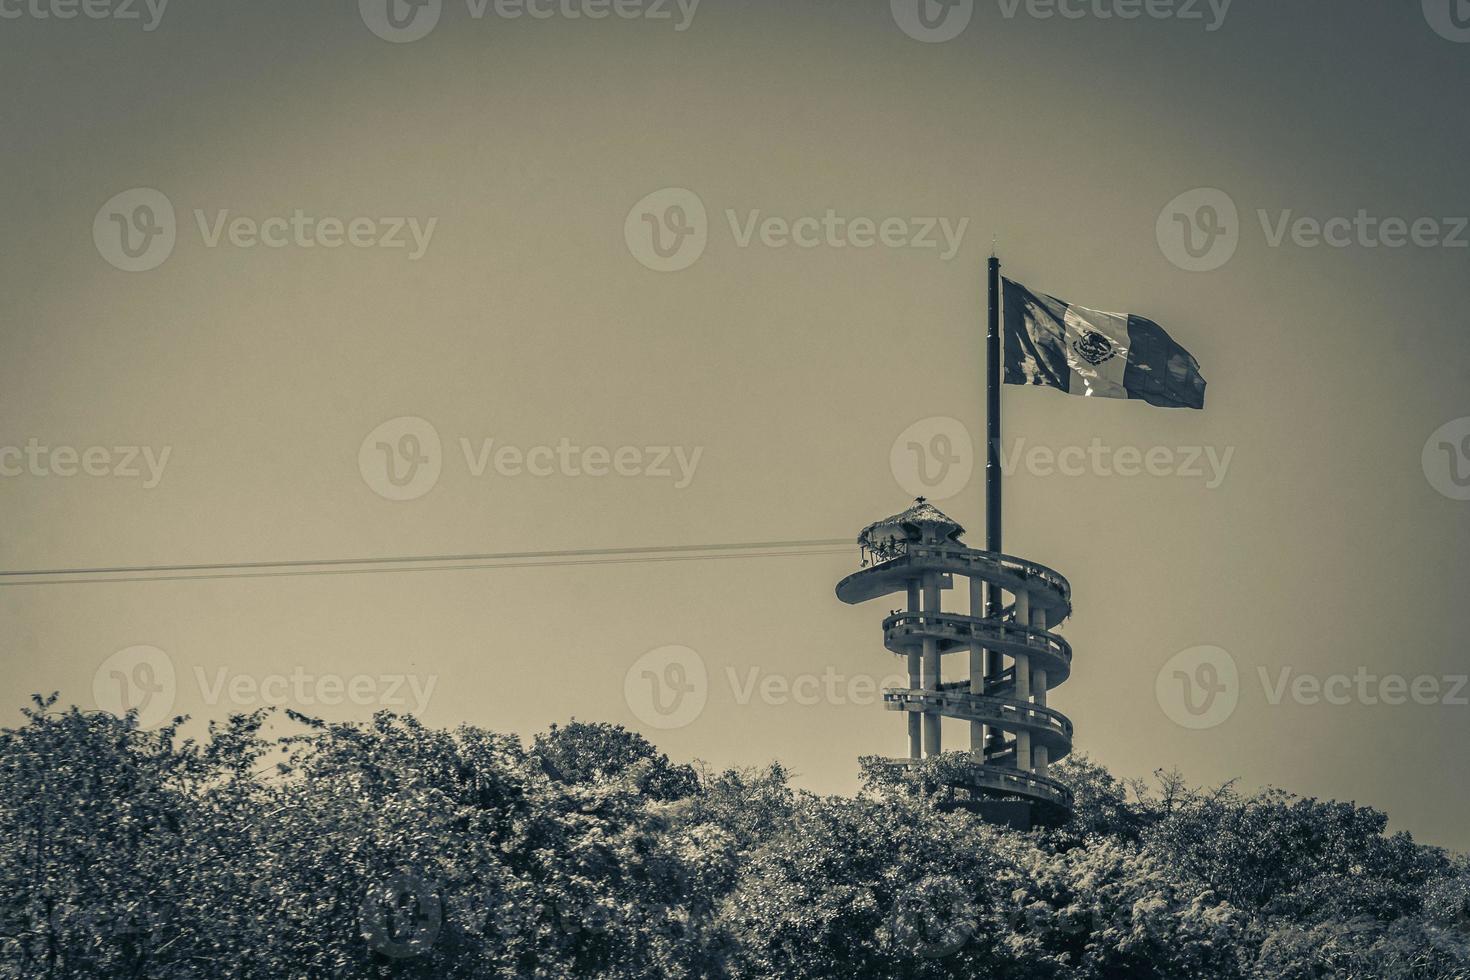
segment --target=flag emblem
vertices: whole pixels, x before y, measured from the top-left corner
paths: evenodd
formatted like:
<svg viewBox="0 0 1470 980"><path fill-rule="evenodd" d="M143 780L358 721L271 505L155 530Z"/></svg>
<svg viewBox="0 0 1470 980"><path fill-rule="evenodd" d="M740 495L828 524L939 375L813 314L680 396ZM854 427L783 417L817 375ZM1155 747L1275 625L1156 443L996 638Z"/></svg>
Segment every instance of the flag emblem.
<svg viewBox="0 0 1470 980"><path fill-rule="evenodd" d="M1073 348L1079 355L1091 365L1096 366L1110 359L1116 355L1116 351L1111 341L1103 334L1093 331L1089 331L1081 338L1073 342Z"/></svg>

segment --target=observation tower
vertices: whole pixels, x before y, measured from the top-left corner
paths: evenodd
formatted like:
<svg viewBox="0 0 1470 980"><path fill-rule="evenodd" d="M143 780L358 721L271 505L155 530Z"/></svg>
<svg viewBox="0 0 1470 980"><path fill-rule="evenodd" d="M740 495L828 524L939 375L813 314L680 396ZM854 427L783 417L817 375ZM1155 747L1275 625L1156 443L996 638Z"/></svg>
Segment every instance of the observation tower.
<svg viewBox="0 0 1470 980"><path fill-rule="evenodd" d="M909 756L881 760L890 767L910 773L941 754L941 717L969 722L968 751L951 752L929 773L946 785L965 790L981 812L1010 823L1057 822L1071 814L1072 791L1048 775L1048 767L1071 751L1073 730L1070 720L1047 705L1049 691L1064 682L1070 674L1071 648L1064 639L1050 631L1071 613L1070 587L1065 578L1050 568L1017 557L969 548L959 541L965 529L920 497L908 510L867 526L858 537L864 567L837 584L836 594L844 603L855 604L895 593L906 595L906 609L894 611L883 622L884 646L907 663L908 687L884 690L885 708L906 714ZM968 615L942 609L941 597L959 579L968 583ZM964 652L964 678L944 681L941 664L945 655ZM1008 806L994 804L996 800L1022 801Z"/></svg>

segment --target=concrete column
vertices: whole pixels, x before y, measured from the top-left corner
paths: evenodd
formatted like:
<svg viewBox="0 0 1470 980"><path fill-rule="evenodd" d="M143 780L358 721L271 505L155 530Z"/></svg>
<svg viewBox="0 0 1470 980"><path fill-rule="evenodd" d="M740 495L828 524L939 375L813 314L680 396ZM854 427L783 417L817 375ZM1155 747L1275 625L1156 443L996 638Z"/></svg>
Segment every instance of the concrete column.
<svg viewBox="0 0 1470 980"><path fill-rule="evenodd" d="M1030 657L1025 654L1016 654L1016 698L1020 701L1030 701ZM1030 594L1023 589L1016 596L1016 623L1030 623Z"/></svg>
<svg viewBox="0 0 1470 980"><path fill-rule="evenodd" d="M1022 770L1030 770L1032 766L1032 756L1030 732L1022 731L1016 734L1016 751L1015 768Z"/></svg>
<svg viewBox="0 0 1470 980"><path fill-rule="evenodd" d="M1014 699L1024 702L1029 702L1031 694L1031 672L1028 654L1015 654L1014 658ZM1029 770L1032 764L1031 741L1029 732L1021 731L1016 733L1015 744L1016 751L1015 766L1021 770ZM1030 622L1031 612L1029 593L1023 590L1015 594L1015 618L1017 623L1026 624Z"/></svg>
<svg viewBox="0 0 1470 980"><path fill-rule="evenodd" d="M938 691L940 678L940 658L937 638L927 637L923 640L922 655L922 686L925 691ZM923 735L925 757L938 755L941 751L940 714L933 712L925 712L923 718ZM927 614L938 613L940 605L940 588L937 574L931 573L925 576L923 584L923 611Z"/></svg>
<svg viewBox="0 0 1470 980"><path fill-rule="evenodd" d="M1030 676L1029 657L1023 653L1015 656L1015 689L1014 698L1021 702L1030 702ZM1031 757L1029 732L1018 732L1016 736L1016 768L1029 770Z"/></svg>
<svg viewBox="0 0 1470 980"><path fill-rule="evenodd" d="M1031 675L1029 655L1025 654L1014 654L1015 668L1014 696L1017 700L1029 701L1031 694ZM1028 592L1023 590L1015 594L1016 622L1023 625L1029 624L1031 620L1031 606Z"/></svg>
<svg viewBox="0 0 1470 980"><path fill-rule="evenodd" d="M922 722L921 716L918 712L906 711L910 758L916 760L922 758L921 726ZM921 685L921 654L917 648L910 648L907 658L907 665L910 689L918 689ZM909 580L907 594L909 612L916 613L921 612L919 581Z"/></svg>
<svg viewBox="0 0 1470 980"><path fill-rule="evenodd" d="M1044 706L1046 702L1046 675L1044 670L1037 670L1034 675L1038 680L1032 689L1036 702ZM1046 630L1046 618L1045 609L1039 606L1031 606L1029 610L1029 624L1035 630Z"/></svg>
<svg viewBox="0 0 1470 980"><path fill-rule="evenodd" d="M909 755L911 759L922 759L921 724L921 714L914 711L906 711L909 742ZM919 687L918 668L919 655L915 653L909 656L911 676L910 687L915 690Z"/></svg>
<svg viewBox="0 0 1470 980"><path fill-rule="evenodd" d="M984 655L987 692L991 683L1003 672L1003 656L996 650L986 650ZM986 735L986 748L989 753L997 754L1003 750L1005 740L1003 729L988 725ZM991 596L1003 597L1003 592L994 584L985 584L987 607ZM1003 601L997 601L997 606L1003 606Z"/></svg>
<svg viewBox="0 0 1470 980"><path fill-rule="evenodd" d="M1038 745L1033 749L1034 772L1039 775L1046 775L1049 763L1049 749L1043 745Z"/></svg>
<svg viewBox="0 0 1470 980"><path fill-rule="evenodd" d="M971 641L969 653L969 692L973 695L984 695L985 651L978 642ZM969 580L970 600L970 615L975 618L983 617L983 582L972 576ZM971 721L970 726L970 747L972 755L983 760L985 737L985 727L983 723Z"/></svg>
<svg viewBox="0 0 1470 980"><path fill-rule="evenodd" d="M1038 668L1033 671L1033 679L1032 692L1034 703L1045 708L1047 704L1048 676L1046 670ZM1046 630L1045 610L1039 607L1032 610L1032 627L1041 630Z"/></svg>
<svg viewBox="0 0 1470 980"><path fill-rule="evenodd" d="M1025 655L1015 655L1015 697L1022 700L1029 700L1030 680L1029 658ZM1029 593L1023 590L1015 594L1014 602L1016 623L1027 626L1030 622L1031 610Z"/></svg>

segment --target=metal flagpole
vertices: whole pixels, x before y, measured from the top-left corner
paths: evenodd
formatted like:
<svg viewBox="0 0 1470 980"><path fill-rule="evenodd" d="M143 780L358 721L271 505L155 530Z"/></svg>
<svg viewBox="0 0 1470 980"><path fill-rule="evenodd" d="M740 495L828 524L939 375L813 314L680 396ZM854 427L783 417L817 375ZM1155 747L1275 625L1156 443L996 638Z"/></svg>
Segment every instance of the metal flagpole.
<svg viewBox="0 0 1470 980"><path fill-rule="evenodd" d="M987 344L987 438L986 487L986 550L997 553L1002 550L1000 447L1001 429L1000 382L1000 260L993 254L989 260L989 300ZM992 615L999 610L992 606Z"/></svg>
<svg viewBox="0 0 1470 980"><path fill-rule="evenodd" d="M985 489L986 537L986 550L993 553L1002 552L1000 447L1001 443L1000 369L1000 314L1001 294L1000 261L993 253L988 262L988 323L986 339L986 436L987 452ZM1002 590L994 584L986 584L985 618L997 620L1001 617L1003 608ZM998 680L1003 668L1001 654L995 651L986 651L984 668L987 688ZM986 754L999 753L1005 740L1001 730L991 726L986 737Z"/></svg>

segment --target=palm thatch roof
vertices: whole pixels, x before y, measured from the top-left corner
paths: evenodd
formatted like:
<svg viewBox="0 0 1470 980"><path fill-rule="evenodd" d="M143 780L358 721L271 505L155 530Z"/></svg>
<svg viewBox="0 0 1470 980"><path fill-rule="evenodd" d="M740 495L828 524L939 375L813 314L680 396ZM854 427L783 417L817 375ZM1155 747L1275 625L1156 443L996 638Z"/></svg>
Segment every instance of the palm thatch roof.
<svg viewBox="0 0 1470 980"><path fill-rule="evenodd" d="M942 537L953 540L963 534L965 529L958 523L937 509L920 496L907 510L875 522L864 528L857 538L859 544L866 546L889 537L896 537L901 539L920 538L925 527L938 527Z"/></svg>

